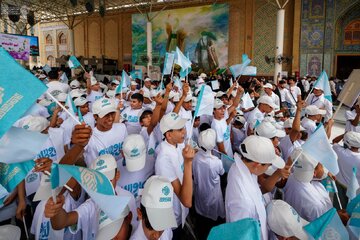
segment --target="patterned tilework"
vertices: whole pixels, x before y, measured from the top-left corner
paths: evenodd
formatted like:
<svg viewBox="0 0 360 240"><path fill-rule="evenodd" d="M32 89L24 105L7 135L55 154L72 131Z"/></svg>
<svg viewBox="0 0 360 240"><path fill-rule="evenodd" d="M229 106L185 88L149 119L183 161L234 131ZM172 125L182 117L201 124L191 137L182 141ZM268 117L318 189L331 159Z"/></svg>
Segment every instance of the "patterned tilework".
<svg viewBox="0 0 360 240"><path fill-rule="evenodd" d="M274 65L265 63L264 55L265 56L273 57L275 53L276 37L276 20L277 8L263 0L256 0L256 8L254 28L254 57L253 62L257 67L257 72L261 74L273 74L274 70Z"/></svg>

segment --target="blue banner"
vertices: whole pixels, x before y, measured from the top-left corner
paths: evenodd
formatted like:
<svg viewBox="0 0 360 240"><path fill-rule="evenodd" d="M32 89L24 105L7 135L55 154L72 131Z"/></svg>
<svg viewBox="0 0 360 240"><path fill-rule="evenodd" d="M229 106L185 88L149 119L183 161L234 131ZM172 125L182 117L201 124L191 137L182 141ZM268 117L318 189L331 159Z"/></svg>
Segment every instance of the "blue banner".
<svg viewBox="0 0 360 240"><path fill-rule="evenodd" d="M35 165L35 163L32 159L28 161L19 163L10 164L0 163L0 183L9 193L12 192L21 181L24 180L28 173L32 170Z"/></svg>

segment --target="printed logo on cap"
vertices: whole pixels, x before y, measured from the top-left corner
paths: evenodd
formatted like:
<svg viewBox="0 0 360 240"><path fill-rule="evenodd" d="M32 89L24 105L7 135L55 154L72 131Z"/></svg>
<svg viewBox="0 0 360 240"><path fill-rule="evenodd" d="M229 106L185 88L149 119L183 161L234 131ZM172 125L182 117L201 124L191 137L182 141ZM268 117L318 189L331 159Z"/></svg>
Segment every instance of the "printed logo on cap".
<svg viewBox="0 0 360 240"><path fill-rule="evenodd" d="M175 113L171 113L170 117L171 116L174 120L177 120L179 117L179 115Z"/></svg>
<svg viewBox="0 0 360 240"><path fill-rule="evenodd" d="M97 166L101 166L106 162L102 159L100 160L96 163Z"/></svg>
<svg viewBox="0 0 360 240"><path fill-rule="evenodd" d="M165 186L162 190L162 192L165 196L169 195L170 191L171 190L167 187L169 186Z"/></svg>
<svg viewBox="0 0 360 240"><path fill-rule="evenodd" d="M106 105L111 105L111 104L108 99L103 99L102 102L102 104L103 102L102 107L108 106Z"/></svg>
<svg viewBox="0 0 360 240"><path fill-rule="evenodd" d="M154 149L152 148L150 148L148 152L149 155L151 155L155 153Z"/></svg>
<svg viewBox="0 0 360 240"><path fill-rule="evenodd" d="M130 158L131 157L135 157L140 155L140 152L138 148L135 148L131 150Z"/></svg>
<svg viewBox="0 0 360 240"><path fill-rule="evenodd" d="M29 125L25 125L24 124L23 129L27 129L25 130L29 129Z"/></svg>

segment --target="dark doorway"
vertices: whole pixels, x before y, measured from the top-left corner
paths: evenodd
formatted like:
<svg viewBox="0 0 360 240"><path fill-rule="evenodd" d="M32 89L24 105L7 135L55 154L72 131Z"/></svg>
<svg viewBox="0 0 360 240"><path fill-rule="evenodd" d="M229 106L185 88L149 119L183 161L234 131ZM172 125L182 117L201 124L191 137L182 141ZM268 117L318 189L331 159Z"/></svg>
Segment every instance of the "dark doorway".
<svg viewBox="0 0 360 240"><path fill-rule="evenodd" d="M347 55L349 56L337 56L337 66L336 77L340 79L347 79L351 73L353 69L360 69L360 55L356 56L352 55Z"/></svg>

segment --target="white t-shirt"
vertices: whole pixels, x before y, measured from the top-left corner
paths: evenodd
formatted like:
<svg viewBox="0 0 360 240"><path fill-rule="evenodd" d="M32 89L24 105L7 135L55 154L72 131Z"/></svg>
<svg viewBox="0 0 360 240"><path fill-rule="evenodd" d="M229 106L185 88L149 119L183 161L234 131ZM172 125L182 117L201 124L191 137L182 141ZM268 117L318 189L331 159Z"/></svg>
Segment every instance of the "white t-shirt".
<svg viewBox="0 0 360 240"><path fill-rule="evenodd" d="M316 97L312 92L307 99L306 104L309 105L314 105L321 109L325 109L326 111L326 113L324 117L326 122L331 118L333 114L332 111L333 104L329 100L324 97L324 94L320 95L322 96Z"/></svg>
<svg viewBox="0 0 360 240"><path fill-rule="evenodd" d="M51 94L51 95L55 97L61 93L68 93L70 90L70 88L68 84L62 83L58 81L54 80L56 81L52 81L46 84L48 88L46 92ZM48 100L51 100L51 98L47 95L45 95Z"/></svg>
<svg viewBox="0 0 360 240"><path fill-rule="evenodd" d="M121 114L122 119L125 121L126 129L127 127L128 134L139 134L141 130L140 119L140 117L142 113L144 110L144 108L137 109L133 109L130 107L126 107L122 113Z"/></svg>
<svg viewBox="0 0 360 240"><path fill-rule="evenodd" d="M211 155L211 152L208 153L201 149L196 153L196 154L193 160L194 193L195 201L195 208L197 213L203 216L211 219L215 221L220 217L223 218L225 217L225 213L224 202L221 189L220 180L220 175L223 175L225 172L221 160L217 157Z"/></svg>
<svg viewBox="0 0 360 240"><path fill-rule="evenodd" d="M291 94L294 101L297 102L298 98L298 96L301 96L301 91L299 87L297 86L291 86L289 89L290 94Z"/></svg>
<svg viewBox="0 0 360 240"><path fill-rule="evenodd" d="M60 128L64 130L64 143L67 144L65 145L70 144L73 130L74 128L78 123L74 121L71 117L68 117L60 126ZM93 129L95 126L95 120L93 114L90 112L89 112L83 116L84 122L85 120L86 125L90 126Z"/></svg>
<svg viewBox="0 0 360 240"><path fill-rule="evenodd" d="M253 129L257 122L261 123L264 119L265 117L265 113L261 112L258 108L259 107L255 107L252 111L251 110L247 116L246 121L251 126L249 127Z"/></svg>
<svg viewBox="0 0 360 240"><path fill-rule="evenodd" d="M346 123L345 132L352 131L356 132L360 132L360 121L358 125L359 126L353 126L351 123L351 121L355 119L357 114L355 110L351 111L350 112L349 110L345 112Z"/></svg>
<svg viewBox="0 0 360 240"><path fill-rule="evenodd" d="M233 154L231 142L230 137L230 125L227 124L225 118L221 119L222 120L217 120L214 118L211 125L211 128L215 130L216 134L216 142L219 143L223 143L227 155L231 158L233 158ZM225 156L222 155L218 157L221 157L225 171L228 172L233 162L227 159Z"/></svg>
<svg viewBox="0 0 360 240"><path fill-rule="evenodd" d="M74 240L81 239L81 232L77 232L76 234L72 234L69 230L69 227L61 230L52 230L50 219L45 217L44 212L45 205L48 200L42 200L36 208L33 219L31 227L31 233L35 235L35 239L44 240L60 239L69 240ZM65 200L65 204L64 202L63 208L67 213L77 208L84 202L85 198L85 193L83 190L78 200L74 200L70 194L67 190L64 194Z"/></svg>
<svg viewBox="0 0 360 240"><path fill-rule="evenodd" d="M140 220L138 225L134 232L133 233L130 238L130 240L148 240L144 233L144 231L142 225L142 220ZM160 240L171 240L173 236L172 230L170 229L166 229L162 234L159 239Z"/></svg>
<svg viewBox="0 0 360 240"><path fill-rule="evenodd" d="M122 123L114 123L111 129L105 132L101 132L95 127L93 130L92 135L87 145L84 150L84 155L85 163L89 166L98 156L106 154L110 154L114 156L114 157L117 162L118 168L122 163L123 158L121 153L123 141L128 134L125 125Z"/></svg>
<svg viewBox="0 0 360 240"><path fill-rule="evenodd" d="M306 117L301 120L301 126L303 126L306 130L308 134L308 137L310 137L315 131L317 127L316 122Z"/></svg>
<svg viewBox="0 0 360 240"><path fill-rule="evenodd" d="M239 145L240 147L240 145L246 137L246 130L244 128L246 127L244 127L241 129L235 128L233 125L231 129L233 135L233 139L232 146L234 152L236 152L240 153Z"/></svg>
<svg viewBox="0 0 360 240"><path fill-rule="evenodd" d="M283 188L284 192L284 200L294 208L298 213L301 217L310 222L314 220L332 208L332 203L330 199L329 194L324 187L321 182L317 181L312 181L308 183L301 182L296 179L293 175L290 175L287 182L285 187Z"/></svg>
<svg viewBox="0 0 360 240"><path fill-rule="evenodd" d="M180 144L176 147L170 144L166 141L161 142L156 150L157 156L155 163L155 174L165 177L171 182L176 181L174 180L178 179L182 185L184 170L184 160L182 155L182 151L184 147L184 144ZM183 223L188 213L188 209L183 206L178 198L174 192L173 202L174 210L176 219L178 226Z"/></svg>
<svg viewBox="0 0 360 240"><path fill-rule="evenodd" d="M36 103L34 103L30 109L23 115L25 116L29 115L36 116L41 116L46 118L50 117L50 115L46 107L40 104Z"/></svg>
<svg viewBox="0 0 360 240"><path fill-rule="evenodd" d="M354 152L349 149L346 149L338 144L334 144L333 149L336 153L338 157L339 172L336 177L339 182L346 186L349 186L353 172L353 167L357 167L357 169L360 169L360 153L358 152ZM360 181L360 171L357 171L356 176L358 181Z"/></svg>
<svg viewBox="0 0 360 240"><path fill-rule="evenodd" d="M87 97L88 102L89 100L89 110L92 111L92 104L97 100L102 98L103 97L103 93L102 93L99 91L91 91L91 92Z"/></svg>
<svg viewBox="0 0 360 240"><path fill-rule="evenodd" d="M246 218L253 218L259 220L260 222L262 237L263 240L268 240L267 217L263 197L263 196L258 184L258 177L250 172L249 170L240 158L238 154L235 154L235 164L232 165L228 174L228 184L226 188L225 199L226 222L234 222Z"/></svg>
<svg viewBox="0 0 360 240"><path fill-rule="evenodd" d="M99 225L99 215L101 210L91 198L89 198L82 204L77 208L74 210L77 212L78 216L77 225L76 223L75 229L71 229L71 233L75 234L81 230L82 234L82 239L93 240L95 240L95 237L98 231Z"/></svg>

